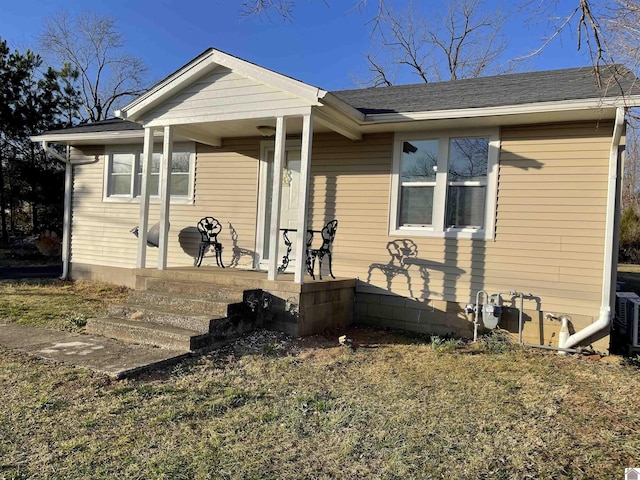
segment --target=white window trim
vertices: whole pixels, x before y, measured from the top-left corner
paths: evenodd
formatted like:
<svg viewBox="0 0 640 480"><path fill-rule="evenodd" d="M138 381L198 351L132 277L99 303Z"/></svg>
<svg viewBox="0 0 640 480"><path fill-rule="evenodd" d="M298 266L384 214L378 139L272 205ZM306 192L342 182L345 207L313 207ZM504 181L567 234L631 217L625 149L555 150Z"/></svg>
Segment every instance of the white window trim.
<svg viewBox="0 0 640 480"><path fill-rule="evenodd" d="M461 238L495 240L495 231L500 143L499 128L489 129L476 129L454 130L427 132L405 132L394 135L393 161L391 179L391 190L389 225L389 236L413 236L451 238ZM489 137L489 144L486 187L485 214L485 223L484 228L445 228L447 189L448 185L445 178L447 174L446 163L448 158L449 138ZM433 226L399 226L399 218L401 183L401 171L402 149L404 141L438 139L438 166L435 183L434 197ZM470 184L477 185L485 182L469 182ZM468 182L454 182L463 184ZM430 184L434 182L424 182Z"/></svg>
<svg viewBox="0 0 640 480"><path fill-rule="evenodd" d="M105 157L103 179L103 202L108 203L140 203L140 196L133 196L136 190L135 186L139 175L137 171L137 162L142 161L143 145L129 144L127 145L107 145L105 148ZM110 195L110 182L111 178L110 171L113 153L131 153L135 154L135 159L133 167L131 191L132 195ZM190 152L189 167L188 196L172 196L170 200L171 204L185 204L189 205L194 204L195 171L196 153L196 146L194 142L182 142L174 144L173 151L185 151ZM154 145L154 153L162 153L162 144L158 143ZM150 202L155 203L160 203L160 199L158 195L150 195ZM159 178L159 182L162 182L162 178Z"/></svg>

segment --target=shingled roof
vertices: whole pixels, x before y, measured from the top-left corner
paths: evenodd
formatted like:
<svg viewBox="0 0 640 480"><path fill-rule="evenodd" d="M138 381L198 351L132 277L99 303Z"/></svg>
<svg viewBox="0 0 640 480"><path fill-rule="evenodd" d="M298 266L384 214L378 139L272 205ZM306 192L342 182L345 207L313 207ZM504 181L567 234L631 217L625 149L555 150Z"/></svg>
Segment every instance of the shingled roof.
<svg viewBox="0 0 640 480"><path fill-rule="evenodd" d="M84 123L64 130L73 130L74 133L89 133L109 131L120 131L139 130L143 130L143 126L137 123L124 120L117 118L112 118L91 123Z"/></svg>
<svg viewBox="0 0 640 480"><path fill-rule="evenodd" d="M598 86L597 77L592 67L588 67L521 73L442 82L334 91L330 93L365 114L424 112L490 107L611 97L618 97L622 95L640 95L640 88L637 77L628 69L620 64L602 68L600 74L601 86ZM114 118L98 122L83 124L61 130L48 131L42 134L109 132L139 130L143 128L140 124L122 119Z"/></svg>
<svg viewBox="0 0 640 480"><path fill-rule="evenodd" d="M331 92L338 98L366 114L392 113L447 110L490 107L546 102L613 97L632 94L640 94L640 86L636 85L638 79L625 67L618 64L603 68L600 75L602 87L598 87L596 75L591 67L521 73L452 81L337 91Z"/></svg>

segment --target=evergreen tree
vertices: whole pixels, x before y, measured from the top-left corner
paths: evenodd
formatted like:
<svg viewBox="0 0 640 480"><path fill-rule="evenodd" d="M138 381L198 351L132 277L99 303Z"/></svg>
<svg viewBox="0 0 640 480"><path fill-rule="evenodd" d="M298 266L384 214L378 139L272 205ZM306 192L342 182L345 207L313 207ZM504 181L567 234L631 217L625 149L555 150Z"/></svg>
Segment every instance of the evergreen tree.
<svg viewBox="0 0 640 480"><path fill-rule="evenodd" d="M79 104L77 92L73 86L74 70L66 64L59 72L52 68L42 69L42 58L30 51L23 53L9 51L5 41L0 41L0 211L2 223L2 242L7 244L9 228L13 231L21 228L34 234L44 228L59 230L62 222L63 166L46 155L39 147L31 142L30 136L49 130L73 124L77 121Z"/></svg>

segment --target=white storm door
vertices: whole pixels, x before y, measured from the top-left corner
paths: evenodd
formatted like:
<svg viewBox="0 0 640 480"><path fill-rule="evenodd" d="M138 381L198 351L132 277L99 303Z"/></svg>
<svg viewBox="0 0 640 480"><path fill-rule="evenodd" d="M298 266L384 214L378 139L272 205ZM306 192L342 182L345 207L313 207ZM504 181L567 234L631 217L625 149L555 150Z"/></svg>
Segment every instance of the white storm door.
<svg viewBox="0 0 640 480"><path fill-rule="evenodd" d="M300 175L301 157L300 147L286 147L285 152L285 161L283 166L281 204L280 209L280 228L297 229L298 201ZM258 236L257 247L260 260L259 269L266 269L269 257L270 235L268 229L271 218L274 154L273 149L268 149L264 152L263 169L260 184L260 204L258 222ZM296 232L291 232L287 235L292 244L289 256L290 262L287 271L292 269L295 264L296 252ZM284 242L282 232L278 232L278 265L282 265L282 257L286 254L287 248Z"/></svg>

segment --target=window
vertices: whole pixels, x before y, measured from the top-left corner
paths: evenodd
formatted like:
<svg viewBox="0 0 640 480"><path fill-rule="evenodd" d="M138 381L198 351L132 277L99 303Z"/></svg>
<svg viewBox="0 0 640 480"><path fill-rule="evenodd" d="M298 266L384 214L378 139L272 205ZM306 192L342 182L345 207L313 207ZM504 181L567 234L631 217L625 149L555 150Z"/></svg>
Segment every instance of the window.
<svg viewBox="0 0 640 480"><path fill-rule="evenodd" d="M475 132L471 135L436 135L432 137L416 135L397 135L395 143L394 168L390 233L396 235L411 233L416 235L477 238L492 238L493 233L498 142L497 132Z"/></svg>
<svg viewBox="0 0 640 480"><path fill-rule="evenodd" d="M108 149L107 156L104 195L104 199L110 201L137 201L141 193L143 152L141 146L113 146ZM193 145L175 144L171 165L171 197L173 202L191 202L193 195L193 175L195 158ZM159 145L154 152L152 158L150 176L150 196L157 198L159 194L160 176L160 169L162 154Z"/></svg>

